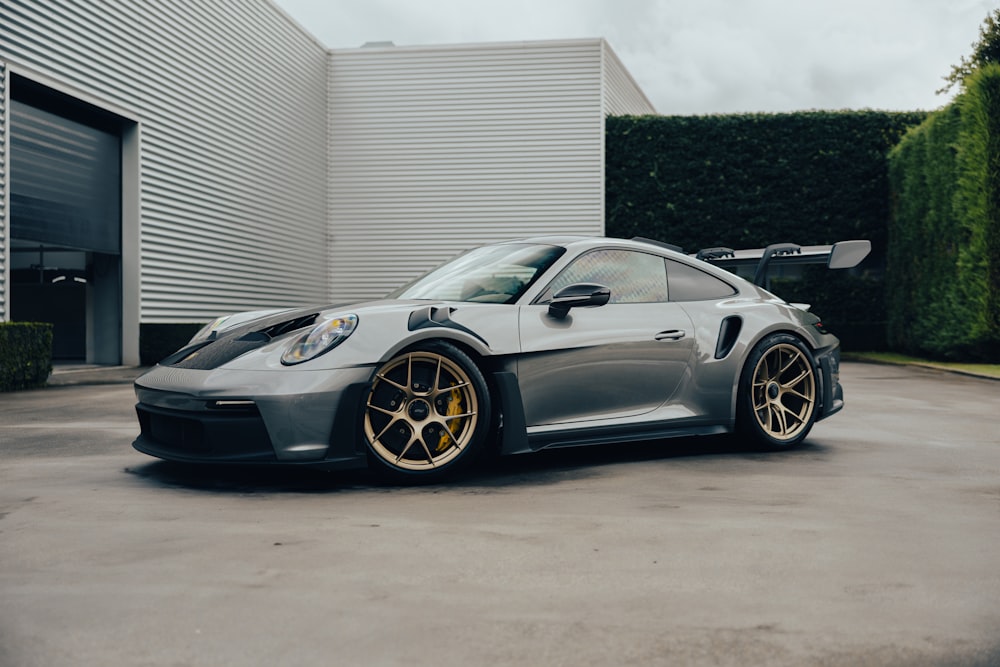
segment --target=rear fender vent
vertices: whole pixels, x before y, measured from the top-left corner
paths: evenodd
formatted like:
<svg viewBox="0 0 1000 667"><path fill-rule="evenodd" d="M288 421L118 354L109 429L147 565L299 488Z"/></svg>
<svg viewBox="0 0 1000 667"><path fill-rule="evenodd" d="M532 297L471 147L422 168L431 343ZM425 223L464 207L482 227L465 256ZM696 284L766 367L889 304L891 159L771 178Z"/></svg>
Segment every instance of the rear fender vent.
<svg viewBox="0 0 1000 667"><path fill-rule="evenodd" d="M737 340L742 328L742 318L739 316L729 316L724 319L721 324L716 350L714 355L716 359L723 359L731 352Z"/></svg>

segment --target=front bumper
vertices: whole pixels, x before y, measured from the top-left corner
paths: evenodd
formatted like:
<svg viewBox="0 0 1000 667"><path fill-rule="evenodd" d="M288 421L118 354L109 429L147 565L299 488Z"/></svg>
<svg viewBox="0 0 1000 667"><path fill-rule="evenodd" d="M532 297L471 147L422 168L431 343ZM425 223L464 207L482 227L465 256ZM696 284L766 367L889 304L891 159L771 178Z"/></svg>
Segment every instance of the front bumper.
<svg viewBox="0 0 1000 667"><path fill-rule="evenodd" d="M361 403L373 369L366 367L321 371L305 371L293 369L258 371L226 370L197 370L158 366L136 380L137 411L141 432L132 445L139 451L166 460L194 462L321 464L330 468L354 468L366 465L366 455L357 432Z"/></svg>

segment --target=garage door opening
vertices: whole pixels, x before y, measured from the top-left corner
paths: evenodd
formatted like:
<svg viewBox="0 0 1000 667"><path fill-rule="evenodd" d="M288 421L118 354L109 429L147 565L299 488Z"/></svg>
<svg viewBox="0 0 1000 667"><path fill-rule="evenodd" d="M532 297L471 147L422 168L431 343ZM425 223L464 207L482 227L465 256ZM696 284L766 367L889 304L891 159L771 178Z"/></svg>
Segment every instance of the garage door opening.
<svg viewBox="0 0 1000 667"><path fill-rule="evenodd" d="M115 364L122 363L122 121L116 116L22 78L12 76L10 117L10 319L53 323L53 358L58 361Z"/></svg>

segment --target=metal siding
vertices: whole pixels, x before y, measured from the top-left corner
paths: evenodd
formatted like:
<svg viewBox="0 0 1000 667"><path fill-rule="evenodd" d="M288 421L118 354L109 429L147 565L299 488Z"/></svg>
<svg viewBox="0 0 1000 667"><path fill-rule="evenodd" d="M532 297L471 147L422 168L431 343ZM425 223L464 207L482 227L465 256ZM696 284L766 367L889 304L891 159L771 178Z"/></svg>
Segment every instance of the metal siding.
<svg viewBox="0 0 1000 667"><path fill-rule="evenodd" d="M329 206L331 225L331 290L336 300L379 297L441 261L469 247L506 238L563 233L600 234L603 229L603 133L601 39L434 47L401 47L337 50L330 52L330 130Z"/></svg>
<svg viewBox="0 0 1000 667"><path fill-rule="evenodd" d="M223 312L319 301L326 299L326 208L327 50L267 0L178 0L154 3L107 0L5 0L0 11L0 40L5 44L4 58L30 78L34 71L64 86L129 111L142 126L140 151L141 279L141 322L160 323L205 320Z"/></svg>
<svg viewBox="0 0 1000 667"><path fill-rule="evenodd" d="M604 66L603 70L604 110L605 115L639 115L656 114L656 110L629 73L611 47L604 41L603 46Z"/></svg>

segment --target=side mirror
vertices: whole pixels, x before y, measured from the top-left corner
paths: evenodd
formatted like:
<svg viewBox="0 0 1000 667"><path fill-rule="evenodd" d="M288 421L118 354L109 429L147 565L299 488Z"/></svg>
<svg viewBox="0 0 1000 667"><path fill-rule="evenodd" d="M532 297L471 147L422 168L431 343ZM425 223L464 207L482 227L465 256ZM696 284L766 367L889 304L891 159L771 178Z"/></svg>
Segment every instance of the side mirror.
<svg viewBox="0 0 1000 667"><path fill-rule="evenodd" d="M870 252L872 243L868 240L851 240L849 241L841 241L834 244L831 249L828 264L828 269L841 269L852 268L860 263Z"/></svg>
<svg viewBox="0 0 1000 667"><path fill-rule="evenodd" d="M610 288L598 284L582 283L577 283L565 287L556 293L549 304L548 311L549 315L560 319L565 317L570 309L576 307L600 306L608 303L611 295Z"/></svg>

